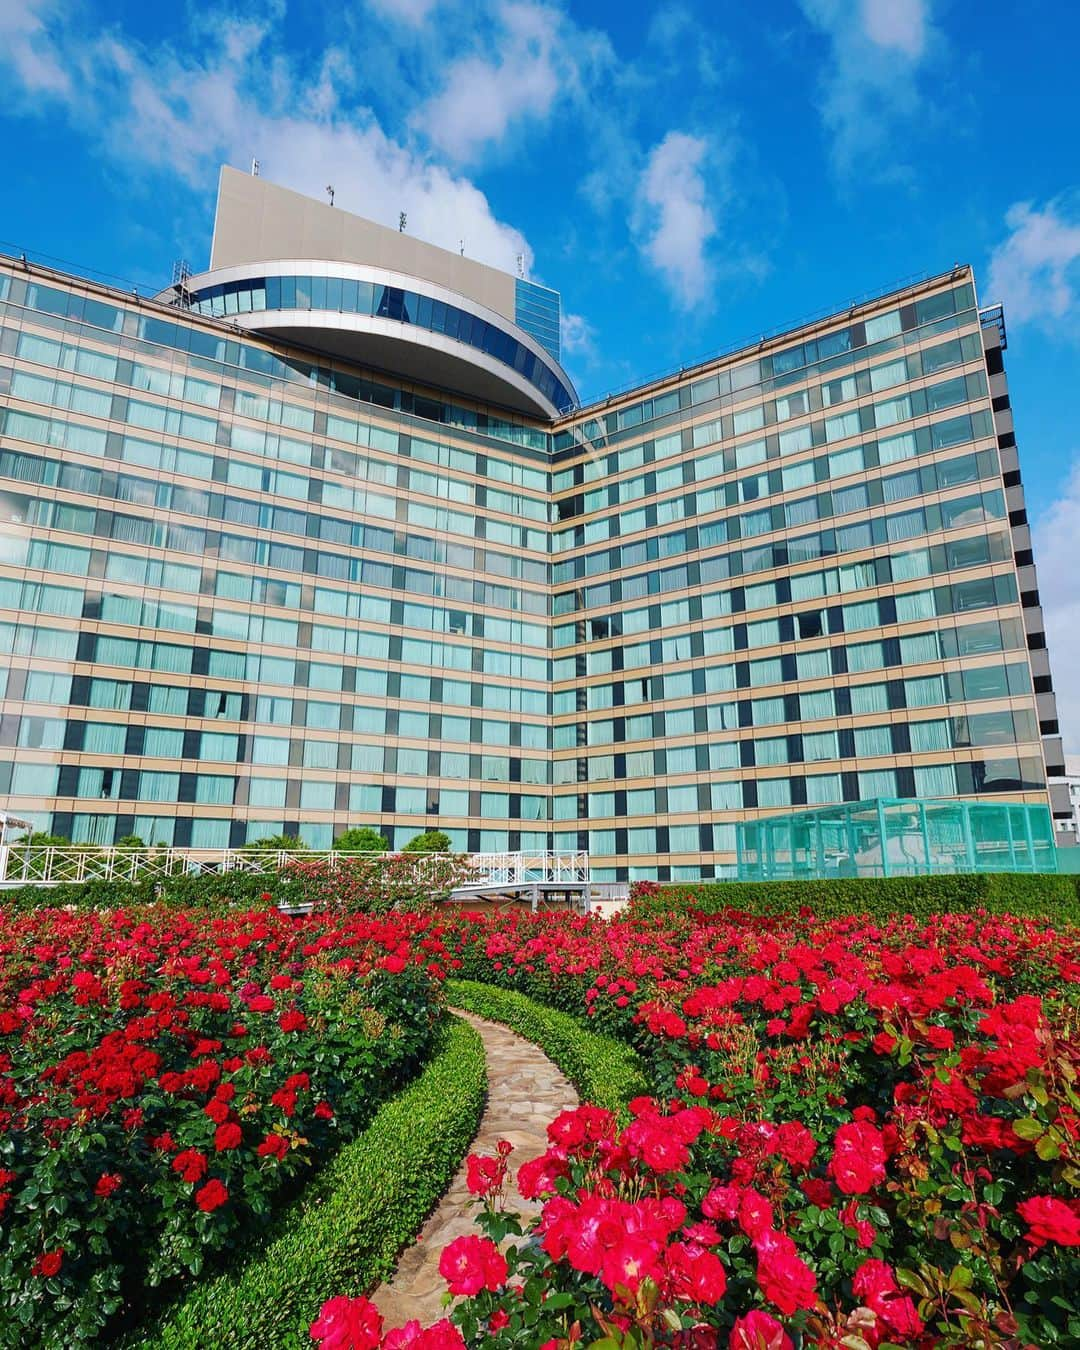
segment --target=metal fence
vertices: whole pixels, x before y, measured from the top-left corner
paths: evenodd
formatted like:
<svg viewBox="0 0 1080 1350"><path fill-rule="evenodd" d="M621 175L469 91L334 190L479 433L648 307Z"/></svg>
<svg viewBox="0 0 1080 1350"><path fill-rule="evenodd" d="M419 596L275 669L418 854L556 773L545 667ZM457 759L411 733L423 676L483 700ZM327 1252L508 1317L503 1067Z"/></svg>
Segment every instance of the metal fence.
<svg viewBox="0 0 1080 1350"><path fill-rule="evenodd" d="M85 846L46 847L0 844L0 887L35 883L44 886L95 881L128 882L164 879L175 876L242 872L273 877L291 863L326 863L332 872L352 860L407 856L415 859L418 871L452 856L458 860L472 884L517 886L535 884L551 886L589 884L589 856L587 852L510 852L463 855L427 854L404 855L305 850L287 851L246 849L228 850L163 848L135 849Z"/></svg>

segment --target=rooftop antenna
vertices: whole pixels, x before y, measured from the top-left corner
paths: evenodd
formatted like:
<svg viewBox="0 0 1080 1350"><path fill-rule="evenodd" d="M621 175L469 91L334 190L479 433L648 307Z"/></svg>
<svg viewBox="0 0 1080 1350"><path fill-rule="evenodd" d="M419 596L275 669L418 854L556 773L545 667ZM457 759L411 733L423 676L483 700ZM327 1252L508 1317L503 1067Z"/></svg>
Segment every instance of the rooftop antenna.
<svg viewBox="0 0 1080 1350"><path fill-rule="evenodd" d="M173 284L182 290L188 284L192 270L186 258L178 258L173 264Z"/></svg>
<svg viewBox="0 0 1080 1350"><path fill-rule="evenodd" d="M399 211L399 220L398 227L399 233L405 233L407 222L407 213L404 211Z"/></svg>
<svg viewBox="0 0 1080 1350"><path fill-rule="evenodd" d="M332 185L328 185L325 189L328 196L329 203L332 207L334 204L335 190Z"/></svg>
<svg viewBox="0 0 1080 1350"><path fill-rule="evenodd" d="M519 253L516 255L517 275L520 279L525 279L525 257L524 253Z"/></svg>
<svg viewBox="0 0 1080 1350"><path fill-rule="evenodd" d="M459 244L459 252L460 256L464 256L464 241L460 239Z"/></svg>
<svg viewBox="0 0 1080 1350"><path fill-rule="evenodd" d="M251 165L251 177L258 177L260 170L260 161L256 158L252 158Z"/></svg>

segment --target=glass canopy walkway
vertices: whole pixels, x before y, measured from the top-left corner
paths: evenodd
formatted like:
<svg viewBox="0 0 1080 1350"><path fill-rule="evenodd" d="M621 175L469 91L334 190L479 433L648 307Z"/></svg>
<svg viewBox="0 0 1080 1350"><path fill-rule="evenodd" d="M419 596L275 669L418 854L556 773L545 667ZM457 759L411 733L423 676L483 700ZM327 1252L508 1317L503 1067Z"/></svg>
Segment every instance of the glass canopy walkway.
<svg viewBox="0 0 1080 1350"><path fill-rule="evenodd" d="M744 881L841 877L883 877L941 873L992 872L1058 872L1058 861L1050 813L1047 806L945 799L914 800L883 797L774 816L737 826L737 878Z"/></svg>

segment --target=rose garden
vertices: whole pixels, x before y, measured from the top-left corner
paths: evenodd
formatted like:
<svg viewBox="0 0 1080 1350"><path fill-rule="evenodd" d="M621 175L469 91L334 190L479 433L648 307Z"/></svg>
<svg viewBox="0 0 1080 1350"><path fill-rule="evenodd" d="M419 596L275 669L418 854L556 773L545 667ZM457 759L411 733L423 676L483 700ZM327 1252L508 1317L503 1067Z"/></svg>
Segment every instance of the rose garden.
<svg viewBox="0 0 1080 1350"><path fill-rule="evenodd" d="M917 1346L1039 1347L1080 1345L1080 912L1070 878L1000 878L981 890L956 877L883 884L638 888L629 909L611 920L515 909L460 910L389 892L367 875L304 880L312 912L286 916L270 897L193 884L162 895L65 893L44 909L41 892L8 893L0 918L0 1344L367 1348L605 1350ZM473 1148L483 1111L505 1091L463 1011L509 1028L544 1052L576 1087L581 1105L555 1113L535 1157L511 1141ZM467 1229L439 1249L418 1250L443 1296L435 1316L384 1318L378 1296L461 1168L472 1203Z"/></svg>

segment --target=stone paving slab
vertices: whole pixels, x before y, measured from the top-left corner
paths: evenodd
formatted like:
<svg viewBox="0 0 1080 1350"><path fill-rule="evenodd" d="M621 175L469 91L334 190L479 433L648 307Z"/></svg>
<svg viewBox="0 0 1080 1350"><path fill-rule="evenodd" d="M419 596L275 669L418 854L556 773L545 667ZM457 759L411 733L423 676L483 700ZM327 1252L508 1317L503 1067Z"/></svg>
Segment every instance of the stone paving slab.
<svg viewBox="0 0 1080 1350"><path fill-rule="evenodd" d="M543 1153L547 1148L546 1126L560 1111L577 1105L578 1098L571 1084L539 1048L500 1025L458 1011L482 1036L487 1061L488 1091L486 1106L469 1152L492 1155L500 1138L515 1144L510 1158L511 1176L519 1166ZM393 1278L379 1286L372 1296L389 1329L416 1317L425 1326L445 1315L441 1297L447 1287L437 1268L442 1249L460 1235L478 1232L473 1223L475 1206L466 1186L467 1173L464 1159L448 1190L424 1226L415 1245L402 1254ZM538 1212L538 1203L522 1201L513 1189L512 1208L527 1216Z"/></svg>

